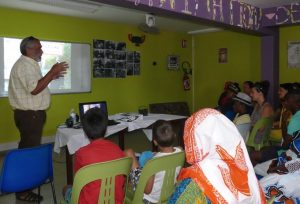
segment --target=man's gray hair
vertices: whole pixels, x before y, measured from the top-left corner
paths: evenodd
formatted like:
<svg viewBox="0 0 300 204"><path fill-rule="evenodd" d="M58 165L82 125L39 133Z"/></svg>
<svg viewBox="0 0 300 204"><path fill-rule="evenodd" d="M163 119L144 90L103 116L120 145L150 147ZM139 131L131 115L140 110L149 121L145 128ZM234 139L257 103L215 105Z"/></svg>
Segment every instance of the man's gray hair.
<svg viewBox="0 0 300 204"><path fill-rule="evenodd" d="M26 54L26 48L29 48L34 42L39 41L38 39L32 36L30 36L25 38L24 38L21 43L20 46L20 50L21 54L26 56L27 52Z"/></svg>

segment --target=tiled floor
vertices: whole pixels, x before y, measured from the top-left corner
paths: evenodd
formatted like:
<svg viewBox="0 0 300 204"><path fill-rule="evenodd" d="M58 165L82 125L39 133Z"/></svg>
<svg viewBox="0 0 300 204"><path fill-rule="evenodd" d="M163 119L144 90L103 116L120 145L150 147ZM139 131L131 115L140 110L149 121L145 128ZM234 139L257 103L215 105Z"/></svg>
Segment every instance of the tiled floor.
<svg viewBox="0 0 300 204"><path fill-rule="evenodd" d="M59 204L62 199L62 189L66 184L65 152L61 150L61 154L53 153L54 181L57 200ZM147 140L145 135L139 131L135 131L125 135L125 148L132 148L136 151L140 152L146 150L151 150L151 143ZM53 200L51 186L50 184L46 184L41 187L41 193L44 198L42 204L53 204ZM0 196L0 204L27 204L30 202L23 202L15 199L15 194L4 195ZM6 152L0 152L0 170L2 167L2 163L5 153ZM114 142L117 143L117 136L113 136L109 138Z"/></svg>

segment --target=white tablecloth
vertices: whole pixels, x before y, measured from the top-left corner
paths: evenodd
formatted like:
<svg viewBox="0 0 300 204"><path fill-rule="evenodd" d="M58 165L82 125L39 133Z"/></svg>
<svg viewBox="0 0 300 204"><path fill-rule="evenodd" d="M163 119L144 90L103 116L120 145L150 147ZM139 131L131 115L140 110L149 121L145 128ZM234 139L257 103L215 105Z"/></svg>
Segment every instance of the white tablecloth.
<svg viewBox="0 0 300 204"><path fill-rule="evenodd" d="M55 138L54 151L60 154L60 148L66 146L67 146L68 150L70 154L74 154L79 148L84 146L90 143L90 142L83 132L83 129L65 128L58 127ZM134 121L130 122L123 122L123 121L116 125L108 126L105 136L106 137L119 132L127 128L128 128L128 132L138 129L143 129L148 127L158 120L164 120L169 121L186 118L186 116L171 115L163 114L149 114L148 116L144 116ZM144 132L149 140L152 141L152 130L147 130L147 128ZM109 117L113 119L117 115L114 115Z"/></svg>

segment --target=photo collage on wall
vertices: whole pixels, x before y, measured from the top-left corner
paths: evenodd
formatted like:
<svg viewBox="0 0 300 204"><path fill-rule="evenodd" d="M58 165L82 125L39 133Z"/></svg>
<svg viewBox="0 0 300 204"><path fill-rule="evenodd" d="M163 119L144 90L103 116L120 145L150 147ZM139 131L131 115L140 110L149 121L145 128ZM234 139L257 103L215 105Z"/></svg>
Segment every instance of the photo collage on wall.
<svg viewBox="0 0 300 204"><path fill-rule="evenodd" d="M126 42L116 42L105 40L93 40L93 76L96 78L124 78L127 76L140 75L140 53L135 51L126 51Z"/></svg>

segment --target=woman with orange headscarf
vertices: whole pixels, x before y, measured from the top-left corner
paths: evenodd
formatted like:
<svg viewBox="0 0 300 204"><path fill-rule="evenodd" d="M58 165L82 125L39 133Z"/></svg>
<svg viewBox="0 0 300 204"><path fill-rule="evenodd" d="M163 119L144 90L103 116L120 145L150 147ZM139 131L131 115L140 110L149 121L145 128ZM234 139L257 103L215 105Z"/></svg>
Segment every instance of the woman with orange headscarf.
<svg viewBox="0 0 300 204"><path fill-rule="evenodd" d="M246 204L253 203L257 204L266 203L266 201L256 177L245 146L243 139L233 123L222 114L214 109L202 109L191 116L185 123L184 138L186 157L187 161L191 166L182 170L178 179L183 181L187 179L192 181L200 190L205 196L205 198L198 193L195 197L190 192L185 195L185 190L179 194L175 195L171 198L170 203L213 203L217 204L234 203L244 203Z"/></svg>

